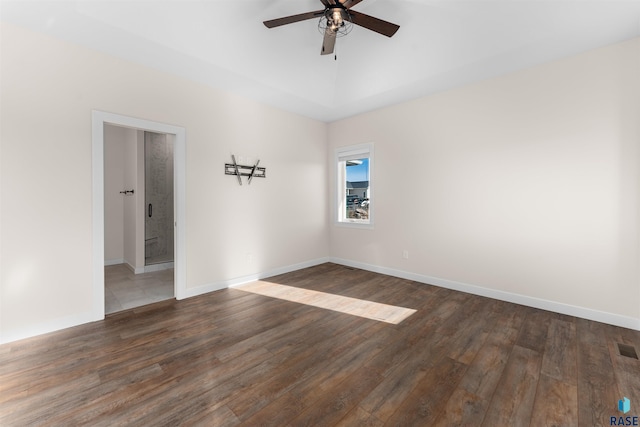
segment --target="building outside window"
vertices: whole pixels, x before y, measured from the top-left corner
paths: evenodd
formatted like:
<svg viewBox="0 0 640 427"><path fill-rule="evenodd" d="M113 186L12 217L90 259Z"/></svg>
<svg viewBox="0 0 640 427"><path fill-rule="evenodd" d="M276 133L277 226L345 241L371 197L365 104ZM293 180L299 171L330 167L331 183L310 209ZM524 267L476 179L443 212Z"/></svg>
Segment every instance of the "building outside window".
<svg viewBox="0 0 640 427"><path fill-rule="evenodd" d="M336 150L337 180L337 223L342 224L369 227L373 225L372 176L373 152L373 144L363 144L355 146L341 147Z"/></svg>

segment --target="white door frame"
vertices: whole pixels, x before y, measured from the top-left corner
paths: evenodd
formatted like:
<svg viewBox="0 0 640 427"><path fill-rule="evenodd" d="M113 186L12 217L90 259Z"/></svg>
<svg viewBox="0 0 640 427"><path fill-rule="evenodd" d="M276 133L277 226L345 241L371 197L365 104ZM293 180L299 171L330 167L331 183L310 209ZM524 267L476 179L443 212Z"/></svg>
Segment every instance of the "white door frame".
<svg viewBox="0 0 640 427"><path fill-rule="evenodd" d="M174 212L175 216L174 279L174 295L177 300L186 298L186 220L185 213L186 191L186 133L185 128L116 114L93 110L92 115L92 224L93 242L92 247L93 277L92 281L93 295L93 303L92 316L93 320L100 320L105 318L104 258L104 125L109 124L159 133L171 134L175 136L174 147Z"/></svg>

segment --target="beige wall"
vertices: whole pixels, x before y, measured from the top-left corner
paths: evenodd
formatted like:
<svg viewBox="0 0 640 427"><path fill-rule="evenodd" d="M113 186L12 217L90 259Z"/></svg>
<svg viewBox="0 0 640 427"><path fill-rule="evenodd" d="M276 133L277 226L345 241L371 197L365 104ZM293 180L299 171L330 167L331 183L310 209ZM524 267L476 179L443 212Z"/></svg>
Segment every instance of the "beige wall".
<svg viewBox="0 0 640 427"><path fill-rule="evenodd" d="M128 128L123 160L125 165L124 178L125 191L134 189L135 193L124 198L124 224L123 231L124 261L135 271L142 271L145 262L144 257L144 196L145 192L144 181L144 147L143 138L144 132ZM105 137L105 150L108 143Z"/></svg>
<svg viewBox="0 0 640 427"><path fill-rule="evenodd" d="M137 256L137 248L144 245L144 235L137 232L137 215L143 215L138 206L139 199L144 199L144 186L140 187L138 180L138 174L144 175L144 159L138 159L138 151L143 145L142 141L138 141L138 130L111 125L104 125L104 228L105 266L125 262L134 270L139 267L144 267L144 254L140 260ZM134 189L134 194L122 195L120 191L130 190Z"/></svg>
<svg viewBox="0 0 640 427"><path fill-rule="evenodd" d="M81 322L89 317L92 305L91 142L91 111L95 109L186 128L186 272L188 289L312 261L328 257L326 124L259 104L230 94L3 23L1 29L1 158L2 208L1 217L0 340L6 341ZM251 185L239 186L233 177L224 175L224 165L233 154L260 159L267 172L267 179L254 179Z"/></svg>
<svg viewBox="0 0 640 427"><path fill-rule="evenodd" d="M329 127L330 156L338 146L369 142L375 143L375 230L355 230L331 225L330 242L332 257L359 265L379 267L421 279L489 295L570 312L586 314L640 328L640 295L638 261L640 102L640 39L636 39L498 78L332 123ZM401 259L404 250L409 250L409 260ZM330 184L332 205L335 184Z"/></svg>
<svg viewBox="0 0 640 427"><path fill-rule="evenodd" d="M126 262L134 271L137 267L144 267L144 255L138 260L137 253L137 248L144 245L144 235L137 233L137 215L143 215L138 208L138 199L144 199L144 186L140 187L138 180L138 174L144 175L144 159L138 159L138 150L143 147L143 141L138 141L138 130L107 124L104 128L104 218L105 264L109 265ZM119 192L134 189L135 193L124 195Z"/></svg>
<svg viewBox="0 0 640 427"><path fill-rule="evenodd" d="M91 111L95 109L186 128L186 225L187 289L193 293L238 278L323 259L330 255L334 260L498 297L578 314L640 328L639 244L638 229L640 86L640 43L639 39L326 125L106 55L2 23L1 35L0 224L0 342L83 322L92 308L91 233ZM375 229L357 230L330 225L335 185L330 160L336 147L367 142L375 143ZM241 187L222 171L231 154L262 162L268 176ZM408 250L410 259L402 260L402 250Z"/></svg>
<svg viewBox="0 0 640 427"><path fill-rule="evenodd" d="M104 251L105 265L117 264L124 262L124 214L125 196L119 192L125 189L125 131L136 132L124 128L106 125L104 129L104 233Z"/></svg>

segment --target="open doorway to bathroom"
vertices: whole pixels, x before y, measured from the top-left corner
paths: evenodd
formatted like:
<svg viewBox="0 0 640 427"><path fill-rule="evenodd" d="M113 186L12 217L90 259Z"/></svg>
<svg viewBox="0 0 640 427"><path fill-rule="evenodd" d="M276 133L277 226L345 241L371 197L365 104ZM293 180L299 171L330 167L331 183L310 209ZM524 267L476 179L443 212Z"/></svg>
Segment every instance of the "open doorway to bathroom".
<svg viewBox="0 0 640 427"><path fill-rule="evenodd" d="M104 124L104 232L105 264L104 277L105 313L108 314L174 297L174 248L175 244L174 191L174 139L173 135L114 125Z"/></svg>
<svg viewBox="0 0 640 427"><path fill-rule="evenodd" d="M109 125L125 128L165 134L173 139L174 160L173 164L174 210L174 247L173 294L176 299L183 299L190 295L186 285L186 129L182 127L144 119L96 110L91 113L92 127L92 207L92 271L91 292L93 301L91 319L100 320L105 318L105 260L110 258L106 257L105 208L105 175L104 171L105 161L105 127ZM136 226L136 234L144 228ZM143 212L145 207L142 203L138 205ZM144 218L144 214L135 218Z"/></svg>

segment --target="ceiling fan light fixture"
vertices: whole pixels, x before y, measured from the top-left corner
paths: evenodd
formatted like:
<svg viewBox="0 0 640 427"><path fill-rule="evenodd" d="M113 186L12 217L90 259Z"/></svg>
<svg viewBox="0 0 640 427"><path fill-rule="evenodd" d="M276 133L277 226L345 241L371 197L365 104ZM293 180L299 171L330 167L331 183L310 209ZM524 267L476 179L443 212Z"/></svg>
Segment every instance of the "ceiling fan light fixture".
<svg viewBox="0 0 640 427"><path fill-rule="evenodd" d="M339 26L341 26L343 23L342 15L338 9L334 9L331 14L332 21L332 25Z"/></svg>
<svg viewBox="0 0 640 427"><path fill-rule="evenodd" d="M340 8L328 8L320 18L318 25L319 32L324 35L327 30L333 33L335 33L336 37L341 37L346 35L353 29L353 24L347 10Z"/></svg>

